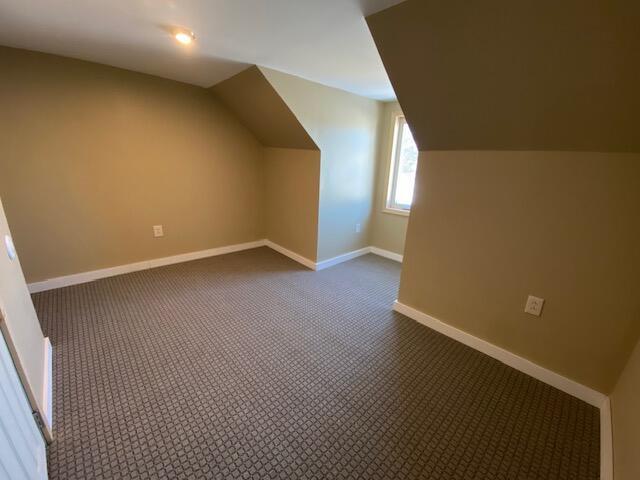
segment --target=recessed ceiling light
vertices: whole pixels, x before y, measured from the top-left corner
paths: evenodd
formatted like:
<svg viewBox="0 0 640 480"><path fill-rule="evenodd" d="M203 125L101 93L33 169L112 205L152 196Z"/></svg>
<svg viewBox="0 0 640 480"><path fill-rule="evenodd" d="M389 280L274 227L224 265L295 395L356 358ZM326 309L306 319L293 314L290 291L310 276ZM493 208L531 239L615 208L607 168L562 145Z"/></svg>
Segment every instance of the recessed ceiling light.
<svg viewBox="0 0 640 480"><path fill-rule="evenodd" d="M175 39L182 44L187 45L191 44L195 39L195 35L192 31L184 29L180 29L175 31L174 34Z"/></svg>

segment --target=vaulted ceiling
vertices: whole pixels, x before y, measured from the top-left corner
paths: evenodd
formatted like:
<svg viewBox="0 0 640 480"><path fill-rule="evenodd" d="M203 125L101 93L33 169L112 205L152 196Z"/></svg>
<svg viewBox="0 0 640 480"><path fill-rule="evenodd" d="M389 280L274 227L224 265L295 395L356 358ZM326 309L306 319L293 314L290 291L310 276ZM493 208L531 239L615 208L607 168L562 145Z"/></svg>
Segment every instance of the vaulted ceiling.
<svg viewBox="0 0 640 480"><path fill-rule="evenodd" d="M255 64L268 67L371 98L384 99L394 98L394 94L364 19L368 14L397 3L402 0L140 0L77 1L69 0L0 0L0 45L34 50L97 62L207 87L211 86ZM196 42L187 48L176 43L169 32L175 26L187 27L196 33Z"/></svg>

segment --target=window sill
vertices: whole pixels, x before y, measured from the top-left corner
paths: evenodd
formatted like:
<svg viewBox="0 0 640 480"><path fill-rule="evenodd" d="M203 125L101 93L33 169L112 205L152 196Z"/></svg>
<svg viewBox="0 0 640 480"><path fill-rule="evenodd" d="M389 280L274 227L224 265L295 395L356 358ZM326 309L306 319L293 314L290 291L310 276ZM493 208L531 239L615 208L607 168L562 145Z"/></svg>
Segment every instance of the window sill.
<svg viewBox="0 0 640 480"><path fill-rule="evenodd" d="M406 210L389 208L387 207L388 208L383 208L382 212L384 213L402 216L407 217L410 215L410 210Z"/></svg>

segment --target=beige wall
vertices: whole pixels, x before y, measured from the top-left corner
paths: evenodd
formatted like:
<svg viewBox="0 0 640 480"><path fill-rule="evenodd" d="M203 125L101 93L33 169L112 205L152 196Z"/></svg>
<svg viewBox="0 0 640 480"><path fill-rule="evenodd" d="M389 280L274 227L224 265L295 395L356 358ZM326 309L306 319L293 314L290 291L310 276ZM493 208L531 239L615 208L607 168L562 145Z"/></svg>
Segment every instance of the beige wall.
<svg viewBox="0 0 640 480"><path fill-rule="evenodd" d="M640 341L636 346L629 360L618 381L611 398L614 446L614 480L637 480L640 476L640 457L637 452L640 444Z"/></svg>
<svg viewBox="0 0 640 480"><path fill-rule="evenodd" d="M317 260L320 169L320 151L299 121L259 68L254 66L213 87L211 91L227 105L256 136L264 147L265 189L265 232L268 239L312 261Z"/></svg>
<svg viewBox="0 0 640 480"><path fill-rule="evenodd" d="M368 246L374 236L378 241L378 247L402 253L407 219L386 214L380 219L374 232L374 217L379 210L373 208L373 195L378 183L376 173L383 175L384 167L375 164L388 161L387 156L378 154L379 150L391 148L386 129L378 124L383 115L382 104L282 73L259 67L252 67L210 89L226 103L266 147L284 147L267 151L266 196L266 231L269 239L312 260L322 260ZM315 161L318 152L305 154L300 148L321 150L319 169ZM311 238L316 238L317 246L313 251L308 245ZM317 175L314 188L309 174L314 171ZM389 118L384 127L391 126L391 111L385 111ZM287 163L294 169L287 173ZM355 232L358 222L362 232ZM380 133L385 141L379 142Z"/></svg>
<svg viewBox="0 0 640 480"><path fill-rule="evenodd" d="M410 0L366 18L400 103L421 150L414 202L409 222L399 297L400 301L604 393L610 393L640 333L640 248L640 138L637 127L637 113L640 108L640 64L637 60L639 2L587 0L520 2L493 0L486 2ZM637 350L613 394L615 477L637 478L638 415ZM540 318L522 312L528 293L547 299ZM628 154L579 152L636 152Z"/></svg>
<svg viewBox="0 0 640 480"><path fill-rule="evenodd" d="M368 17L367 21L391 81L421 150L517 150L640 151L637 113L640 109L640 63L638 59L640 2L632 0L540 0L534 1L488 0L473 2L465 0L408 0Z"/></svg>
<svg viewBox="0 0 640 480"><path fill-rule="evenodd" d="M210 90L216 94L224 104L228 106L253 133L264 146L271 147L318 150L317 146L280 96L274 89L257 66L253 66L214 86Z"/></svg>
<svg viewBox="0 0 640 480"><path fill-rule="evenodd" d="M46 407L43 402L45 367L44 338L26 284L21 268L19 258L10 260L5 247L5 235L11 235L0 199L0 309L2 325L1 329L5 335L13 355L17 355L18 359L17 365L22 381L26 383L25 387L30 401L35 403L45 418Z"/></svg>
<svg viewBox="0 0 640 480"><path fill-rule="evenodd" d="M319 197L320 151L278 148L265 148L266 200L266 238L313 261L317 260L318 230L317 226Z"/></svg>
<svg viewBox="0 0 640 480"><path fill-rule="evenodd" d="M375 172L378 124L380 113L380 103L277 71L261 68L263 73L300 121L321 151L320 203L319 207L318 260L323 260L367 246L370 234ZM361 224L361 231L356 233L356 224Z"/></svg>
<svg viewBox="0 0 640 480"><path fill-rule="evenodd" d="M640 154L622 154L553 152L434 152L421 152L416 183L416 193L409 223L399 297L401 302L604 393L610 392L640 333L640 284L637 279L640 268L640 224L638 214L640 206ZM546 299L541 318L525 314L523 309L528 293Z"/></svg>
<svg viewBox="0 0 640 480"><path fill-rule="evenodd" d="M376 172L376 182L370 239L370 245L402 255L404 250L408 220L408 216L385 211L387 190L389 178L389 173L393 144L393 136L396 116L403 114L398 102L388 102L383 104L379 132L378 131L379 143Z"/></svg>
<svg viewBox="0 0 640 480"><path fill-rule="evenodd" d="M0 189L27 280L31 281L264 238L262 145L205 89L95 64L26 51L0 48L2 71L0 78L0 148ZM156 224L164 224L165 237L153 238L151 228Z"/></svg>

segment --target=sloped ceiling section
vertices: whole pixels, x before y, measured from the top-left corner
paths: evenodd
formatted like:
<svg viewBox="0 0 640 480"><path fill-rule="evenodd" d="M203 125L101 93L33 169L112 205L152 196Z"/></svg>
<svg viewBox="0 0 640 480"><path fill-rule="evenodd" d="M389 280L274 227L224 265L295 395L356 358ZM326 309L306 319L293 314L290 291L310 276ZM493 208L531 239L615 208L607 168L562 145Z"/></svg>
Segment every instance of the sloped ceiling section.
<svg viewBox="0 0 640 480"><path fill-rule="evenodd" d="M225 105L237 115L240 120L258 139L264 146L271 147L290 148L318 150L317 146L280 96L265 77L258 67L253 66L226 80L216 85L210 89Z"/></svg>
<svg viewBox="0 0 640 480"><path fill-rule="evenodd" d="M488 0L480 2L461 0L409 0L368 17L367 21L396 94L421 150L542 150L640 152L640 2L633 0L523 0Z"/></svg>

